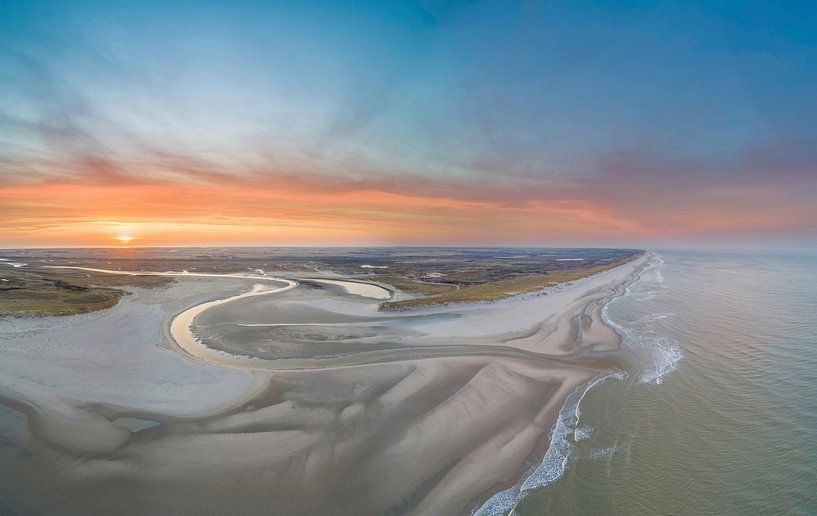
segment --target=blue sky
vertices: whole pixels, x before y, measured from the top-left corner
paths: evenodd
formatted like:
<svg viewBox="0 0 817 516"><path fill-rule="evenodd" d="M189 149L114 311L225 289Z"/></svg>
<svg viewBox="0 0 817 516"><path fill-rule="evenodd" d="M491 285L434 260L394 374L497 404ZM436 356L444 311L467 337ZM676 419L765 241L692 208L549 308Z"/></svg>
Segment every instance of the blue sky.
<svg viewBox="0 0 817 516"><path fill-rule="evenodd" d="M817 146L817 4L802 2L536 2L0 2L0 187L42 187L45 208L55 185L114 186L145 185L203 185L302 189L324 184L341 193L361 191L490 203L485 221L498 214L513 220L512 206L569 205L596 213L600 228L595 233L589 222L576 233L578 243L759 243L792 245L816 242ZM10 242L48 240L49 217L30 208L34 193L23 210L8 209L10 219L36 219L36 237L21 229L0 236ZM574 242L545 223L520 229L518 243ZM482 220L471 212L462 215L461 236L451 227L452 243L471 243ZM416 242L386 226L372 235L358 234L361 242ZM107 208L88 217L119 219L125 216ZM603 227L604 216L631 230ZM508 237L493 235L486 240L505 244ZM178 216L169 206L160 213L170 219Z"/></svg>

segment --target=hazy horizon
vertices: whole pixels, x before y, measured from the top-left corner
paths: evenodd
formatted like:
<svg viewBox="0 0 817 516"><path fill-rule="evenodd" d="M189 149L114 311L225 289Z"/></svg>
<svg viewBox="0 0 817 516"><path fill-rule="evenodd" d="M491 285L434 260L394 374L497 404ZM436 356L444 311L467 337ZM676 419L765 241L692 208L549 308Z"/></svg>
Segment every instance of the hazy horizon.
<svg viewBox="0 0 817 516"><path fill-rule="evenodd" d="M341 249L386 249L395 248L440 249L444 248L461 249L477 249L481 248L510 249L617 249L625 250L630 249L657 252L703 252L726 253L732 252L745 253L812 253L817 252L817 246L782 246L778 247L758 246L735 246L731 247L705 246L663 246L659 247L647 246L564 245L554 245L506 244L502 245L482 244L469 245L465 244L457 245L391 244L375 244L369 245L361 244L347 245L339 244L269 245L265 244L221 245L217 243L197 245L134 245L130 246L116 245L81 246L41 246L19 247L0 247L2 251L48 250L73 249L77 250L86 249L108 249L125 251L131 249L284 249L288 248Z"/></svg>

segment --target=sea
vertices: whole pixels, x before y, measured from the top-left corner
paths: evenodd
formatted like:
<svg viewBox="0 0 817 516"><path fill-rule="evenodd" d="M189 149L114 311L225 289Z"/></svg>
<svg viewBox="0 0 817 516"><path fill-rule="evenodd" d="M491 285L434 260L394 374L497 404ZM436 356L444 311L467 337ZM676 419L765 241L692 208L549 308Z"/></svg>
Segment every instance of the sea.
<svg viewBox="0 0 817 516"><path fill-rule="evenodd" d="M569 398L553 430L547 454L516 487L492 497L477 513L527 515L607 514L648 515L691 514L817 514L817 253L777 253L656 251L650 265L622 296L614 299L604 309L604 318L623 335L623 368L603 374Z"/></svg>

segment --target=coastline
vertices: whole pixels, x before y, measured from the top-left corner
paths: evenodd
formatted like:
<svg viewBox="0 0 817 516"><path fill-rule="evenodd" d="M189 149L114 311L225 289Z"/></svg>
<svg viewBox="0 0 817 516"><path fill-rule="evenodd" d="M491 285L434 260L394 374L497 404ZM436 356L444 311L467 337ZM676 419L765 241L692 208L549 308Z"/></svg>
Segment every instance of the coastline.
<svg viewBox="0 0 817 516"><path fill-rule="evenodd" d="M590 390L611 378L620 380L625 377L623 372L610 370L600 372L597 376L587 381L565 396L562 404L555 416L549 435L530 456L535 461L535 465L520 471L516 481L506 483L493 492L486 492L475 499L471 511L462 513L472 516L493 516L507 514L515 508L527 491L546 486L561 477L564 472L571 444L564 440L578 427L581 415L581 402ZM627 281L619 285L615 292L608 296L595 310L604 325L616 334L616 347L619 352L623 338L620 329L606 317L605 307L616 298L626 295L630 286L639 280L643 272L655 257L652 253L645 253L632 261L644 257L644 262ZM548 463L548 457L552 452L554 455ZM562 450L555 447L567 444ZM570 402L573 397L577 398L574 403ZM552 468L558 464L556 473ZM562 459L559 465L558 458Z"/></svg>
<svg viewBox="0 0 817 516"><path fill-rule="evenodd" d="M604 307L615 298L624 294L627 288L638 279L641 272L646 265L642 265L623 283L617 286L614 291L600 300L594 300L587 303L583 311L585 316L592 309L591 320L599 322L604 329L610 330L615 337L613 341L607 340L606 344L613 350L619 350L621 342L621 335L602 317ZM613 377L617 377L620 373L612 371L607 371L601 373L571 390L567 390L561 399L562 405L556 409L550 408L545 418L553 421L553 429L568 416L564 414L572 396L579 395L579 399L573 408L573 414L577 416L581 401L590 389L607 379ZM516 496L531 488L544 485L541 480L531 485L531 480L538 472L538 468L542 466L548 455L554 448L553 431L552 435L543 441L536 451L532 452L528 458L539 457L539 466L520 473L518 480L509 487L502 490L519 487L520 492ZM480 504L472 504L475 508L470 511L474 514L495 514L488 506L490 500L503 493L490 490L475 498ZM598 323L593 332L596 341L603 341L606 339L598 337ZM562 473L558 473L554 478L548 479L545 483L555 480ZM345 367L355 367L362 364L353 364ZM640 255L630 262L638 261ZM559 400L558 396L554 394L554 399Z"/></svg>
<svg viewBox="0 0 817 516"><path fill-rule="evenodd" d="M94 417L100 430L87 433L81 442L62 443L74 454L94 453L98 456L75 471L56 467L54 471L27 470L44 476L43 483L58 485L67 493L93 485L104 464L120 463L122 453L144 464L166 464L164 484L179 488L177 496L199 500L180 512L218 511L216 496L226 488L247 490L250 502L273 497L277 510L307 512L332 504L338 513L359 514L363 508L396 510L395 500L410 500L402 512L422 513L432 508L452 513L465 512L496 492L497 486L512 485L526 473L525 463L533 457L544 457L551 445L548 435L569 397L599 375L599 371L583 367L579 358L610 349L591 336L598 336L599 300L616 294L609 286L627 269L587 280L545 296L502 301L486 310L518 311L520 303L531 307L511 322L525 323L546 308L554 310L551 320L522 340L515 331L500 351L491 347L491 339L508 333L503 330L481 341L467 335L436 357L432 341L443 342L451 332L485 324L486 306L468 307L458 319L433 319L417 326L422 346L398 352L398 360L332 365L326 362L271 372L266 368L230 367L193 360L171 340L160 348L190 367L222 377L227 371L249 375L240 395L232 394L234 403L211 404L194 418L174 416L172 408L158 413L146 407L130 408L103 403L71 402L72 409ZM174 287L176 293L188 292L194 284L205 299L194 304L175 302L183 319L164 311L165 332L188 330L195 317L212 308L250 297L265 310L280 298L299 303L305 300L292 285L270 290L247 289L247 282L263 278L230 276L233 295L213 302L207 287L211 279L195 278ZM28 449L42 460L57 453L44 451L53 444L52 432L42 433L42 425ZM265 471L277 471L285 481L270 494L266 483L234 483ZM157 426L130 432L110 422L131 417L158 422ZM221 483L210 476L211 462L235 459L246 466L229 466ZM382 483L382 471L400 471L398 477L382 486L381 492L362 495L374 481ZM106 432L120 436L103 450L88 449L95 437ZM582 345L571 353L540 337L549 332L560 334L570 346ZM348 467L360 471L360 479L343 491L337 491ZM306 480L316 491L312 500L300 500L292 496ZM349 305L341 292L336 305L364 313L369 305L359 300ZM115 497L127 492L127 486L116 484L112 492L94 494L116 505ZM173 501L156 493L142 509L158 509ZM125 316L142 303L137 295L118 310ZM128 469L127 482L156 482ZM193 470L175 468L191 460L204 461ZM191 474L201 482L194 490L184 482ZM489 475L483 474L486 461L499 466ZM559 325L564 317L571 320L572 334ZM161 299L158 293L143 294L151 299ZM259 445L273 448L259 454ZM0 463L11 460L0 453ZM88 320L105 320L105 314ZM40 401L53 402L45 394ZM407 341L417 337L409 331Z"/></svg>

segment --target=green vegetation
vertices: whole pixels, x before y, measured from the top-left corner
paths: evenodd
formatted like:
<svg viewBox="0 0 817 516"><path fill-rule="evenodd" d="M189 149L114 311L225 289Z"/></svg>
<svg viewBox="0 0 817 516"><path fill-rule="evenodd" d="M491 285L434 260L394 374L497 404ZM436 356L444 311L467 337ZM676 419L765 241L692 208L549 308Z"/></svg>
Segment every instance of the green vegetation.
<svg viewBox="0 0 817 516"><path fill-rule="evenodd" d="M110 308L116 305L125 292L112 287L130 285L146 287L158 286L169 282L166 278L154 276L117 276L102 274L85 273L81 271L60 271L9 269L0 269L0 315L23 316L69 315Z"/></svg>
<svg viewBox="0 0 817 516"><path fill-rule="evenodd" d="M540 290L561 283L572 281L616 267L626 262L629 258L588 267L579 267L567 269L560 269L534 274L522 274L498 280L466 286L440 294L393 302L385 302L381 304L381 310L393 310L438 304L458 302L491 301L512 295Z"/></svg>
<svg viewBox="0 0 817 516"><path fill-rule="evenodd" d="M71 269L55 269L50 266L76 266L109 270L157 272L184 271L207 273L264 272L271 274L288 272L310 277L335 272L356 280L379 282L418 296L414 299L383 303L380 309L391 310L443 303L492 300L515 294L539 290L556 284L574 280L616 266L641 252L629 249L492 248L376 248L178 248L60 249L19 250L0 253L5 265L0 264L0 315L65 315L107 308L115 305L124 293L119 287L136 286L150 288L164 285L173 280L160 276L116 275ZM25 263L25 267L12 267L16 263Z"/></svg>
<svg viewBox="0 0 817 516"><path fill-rule="evenodd" d="M426 296L434 296L439 295L457 290L460 286L456 284L448 283L437 283L424 280L420 278L405 277L397 275L380 274L375 277L378 282L390 285L400 290Z"/></svg>

